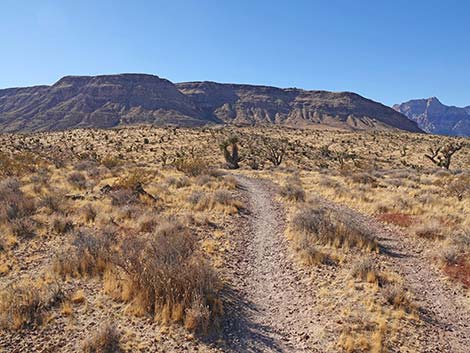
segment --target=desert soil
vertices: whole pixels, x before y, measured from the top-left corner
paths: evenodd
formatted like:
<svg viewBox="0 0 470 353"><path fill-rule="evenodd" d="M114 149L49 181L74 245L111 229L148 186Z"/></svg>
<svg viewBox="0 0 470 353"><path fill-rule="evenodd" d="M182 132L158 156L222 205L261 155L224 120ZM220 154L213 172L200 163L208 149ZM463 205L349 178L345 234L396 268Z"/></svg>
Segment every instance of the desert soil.
<svg viewBox="0 0 470 353"><path fill-rule="evenodd" d="M318 307L319 298L310 271L297 264L285 236L286 211L284 206L276 201L275 185L265 180L237 176L248 206L236 233L234 251L229 256L229 276L231 285L226 294L229 303L223 331L226 344L223 351L246 352L322 352L331 351L335 344L334 317ZM412 292L420 313L420 321L412 338L423 352L466 353L470 346L470 301L468 292L447 281L436 268L429 265L434 261L425 247L427 243L420 242L401 233L399 229L384 224L341 205L318 199L324 205L348 214L351 218L374 233L385 249L377 260L386 262L392 269L403 277L406 285ZM392 351L401 352L400 347L394 347Z"/></svg>
<svg viewBox="0 0 470 353"><path fill-rule="evenodd" d="M286 218L285 210L275 199L275 191L269 182L236 176L247 199L248 209L241 226L235 249L230 260L233 265L231 269L232 286L228 295L231 302L227 317L229 321L225 323L224 334L228 344L227 350L237 352L321 352L317 348L323 336L324 327L316 311L315 297L312 293L308 278L302 269L295 265L284 234Z"/></svg>

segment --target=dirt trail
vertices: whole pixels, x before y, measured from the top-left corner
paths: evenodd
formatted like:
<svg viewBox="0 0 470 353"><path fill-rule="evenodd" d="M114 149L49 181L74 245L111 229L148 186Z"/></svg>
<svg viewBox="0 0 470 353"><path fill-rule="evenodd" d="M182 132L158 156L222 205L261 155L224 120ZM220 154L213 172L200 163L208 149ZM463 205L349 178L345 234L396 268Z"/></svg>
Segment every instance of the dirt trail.
<svg viewBox="0 0 470 353"><path fill-rule="evenodd" d="M323 328L317 320L318 315L315 311L315 301L301 269L296 267L289 252L284 234L285 224L285 210L274 200L275 194L268 182L236 176L248 198L247 202L249 213L246 217L246 224L242 226L244 233L239 238L233 260L233 290L230 294L231 305L227 317L233 318L225 324L225 338L228 343L227 351L242 352L320 352L317 348Z"/></svg>
<svg viewBox="0 0 470 353"><path fill-rule="evenodd" d="M424 348L423 352L450 353L465 353L470 352L470 293L456 284L449 283L438 269L430 264L439 260L433 259L428 248L432 243L418 241L402 233L397 227L385 225L368 216L359 213L347 207L323 200L319 200L326 206L348 215L350 219L367 228L376 235L380 243L385 248L380 260L389 264L393 270L400 274L405 280L405 285L409 287L414 295L414 300L420 309L424 326L419 340Z"/></svg>
<svg viewBox="0 0 470 353"><path fill-rule="evenodd" d="M274 184L264 180L236 176L244 192L248 210L234 237L236 245L229 262L229 275L232 286L226 295L229 302L224 329L224 337L227 345L221 350L231 352L322 352L334 350L336 333L332 332L331 317L320 311L316 289L308 270L296 265L284 235L286 218L285 208L275 200ZM468 353L470 345L470 301L468 293L445 281L438 271L429 265L433 261L414 239L407 237L394 227L385 226L369 216L363 215L346 207L323 200L317 200L322 204L348 215L351 219L375 234L387 250L379 256L381 262L388 263L390 268L400 274L415 295L415 300L421 309L422 322L417 329L415 339L419 342L423 352Z"/></svg>

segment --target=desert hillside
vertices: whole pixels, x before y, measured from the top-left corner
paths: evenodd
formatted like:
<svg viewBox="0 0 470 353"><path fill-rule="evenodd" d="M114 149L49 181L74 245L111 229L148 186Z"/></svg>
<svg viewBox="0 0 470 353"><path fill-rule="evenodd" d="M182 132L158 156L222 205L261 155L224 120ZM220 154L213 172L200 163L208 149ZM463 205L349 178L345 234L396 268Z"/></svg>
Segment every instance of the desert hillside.
<svg viewBox="0 0 470 353"><path fill-rule="evenodd" d="M353 130L382 130L397 129L414 132L421 131L414 122L409 121L406 117L390 108L352 93L340 93L246 85L222 84L207 82L181 83L176 85L169 81L153 75L135 74L123 74L119 75L87 76L66 76L51 86L4 89L0 91L0 132L25 132L62 130L74 128L107 128L126 125L149 124L161 126L168 125L191 127L212 124L226 124L249 125L274 124L296 126L321 126Z"/></svg>

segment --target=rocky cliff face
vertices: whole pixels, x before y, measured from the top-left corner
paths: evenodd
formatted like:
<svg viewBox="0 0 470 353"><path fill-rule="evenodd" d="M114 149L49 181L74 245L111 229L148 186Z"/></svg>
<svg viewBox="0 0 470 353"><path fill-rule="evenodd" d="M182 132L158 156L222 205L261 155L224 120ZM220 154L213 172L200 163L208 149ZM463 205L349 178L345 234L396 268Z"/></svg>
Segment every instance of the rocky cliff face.
<svg viewBox="0 0 470 353"><path fill-rule="evenodd" d="M356 129L394 128L412 131L419 131L416 125L390 108L350 92L337 93L322 91L307 91L299 89L282 89L273 87L246 85L222 84L211 82L190 82L176 84L180 91L189 97L207 114L211 114L216 118L228 123L243 124L257 124L262 123L285 124L299 126L318 124Z"/></svg>
<svg viewBox="0 0 470 353"><path fill-rule="evenodd" d="M0 90L0 132L11 132L48 131L84 127L108 128L121 125L140 124L199 126L210 123L255 124L282 124L300 126L319 124L336 127L361 130L394 128L410 131L420 131L416 124L390 108L352 93L335 93L323 91L308 91L297 89L282 89L274 87L196 82L174 84L169 81L152 75L136 74L122 74L118 75L64 77L52 86L41 86Z"/></svg>
<svg viewBox="0 0 470 353"><path fill-rule="evenodd" d="M470 136L470 111L469 107L461 108L451 106L447 106L441 103L436 97L426 99L414 100L405 103L393 105L393 108L399 112L405 115L411 120L417 122L418 126L425 131L430 133L460 136Z"/></svg>
<svg viewBox="0 0 470 353"><path fill-rule="evenodd" d="M119 75L88 77L65 77L50 87L46 86L0 90L0 131L19 131L56 130L83 127L95 127L104 128L127 124L147 123L156 124L172 123L192 126L205 124L206 120L202 119L200 110L169 81L150 75L125 74Z"/></svg>

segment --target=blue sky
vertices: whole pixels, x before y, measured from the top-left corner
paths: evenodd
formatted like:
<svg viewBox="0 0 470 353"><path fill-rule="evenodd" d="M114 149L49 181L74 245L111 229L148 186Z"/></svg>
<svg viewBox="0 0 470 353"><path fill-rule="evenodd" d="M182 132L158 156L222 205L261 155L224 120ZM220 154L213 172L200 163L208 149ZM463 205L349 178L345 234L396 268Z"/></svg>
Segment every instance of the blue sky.
<svg viewBox="0 0 470 353"><path fill-rule="evenodd" d="M462 0L382 0L277 1L251 0L171 0L165 1L73 0L1 0L0 5L0 88L53 83L64 75L89 75L128 72L151 73L175 81L209 80L223 82L248 83L339 91L353 91L388 105L414 98L437 96L446 104L470 106L470 1Z"/></svg>

